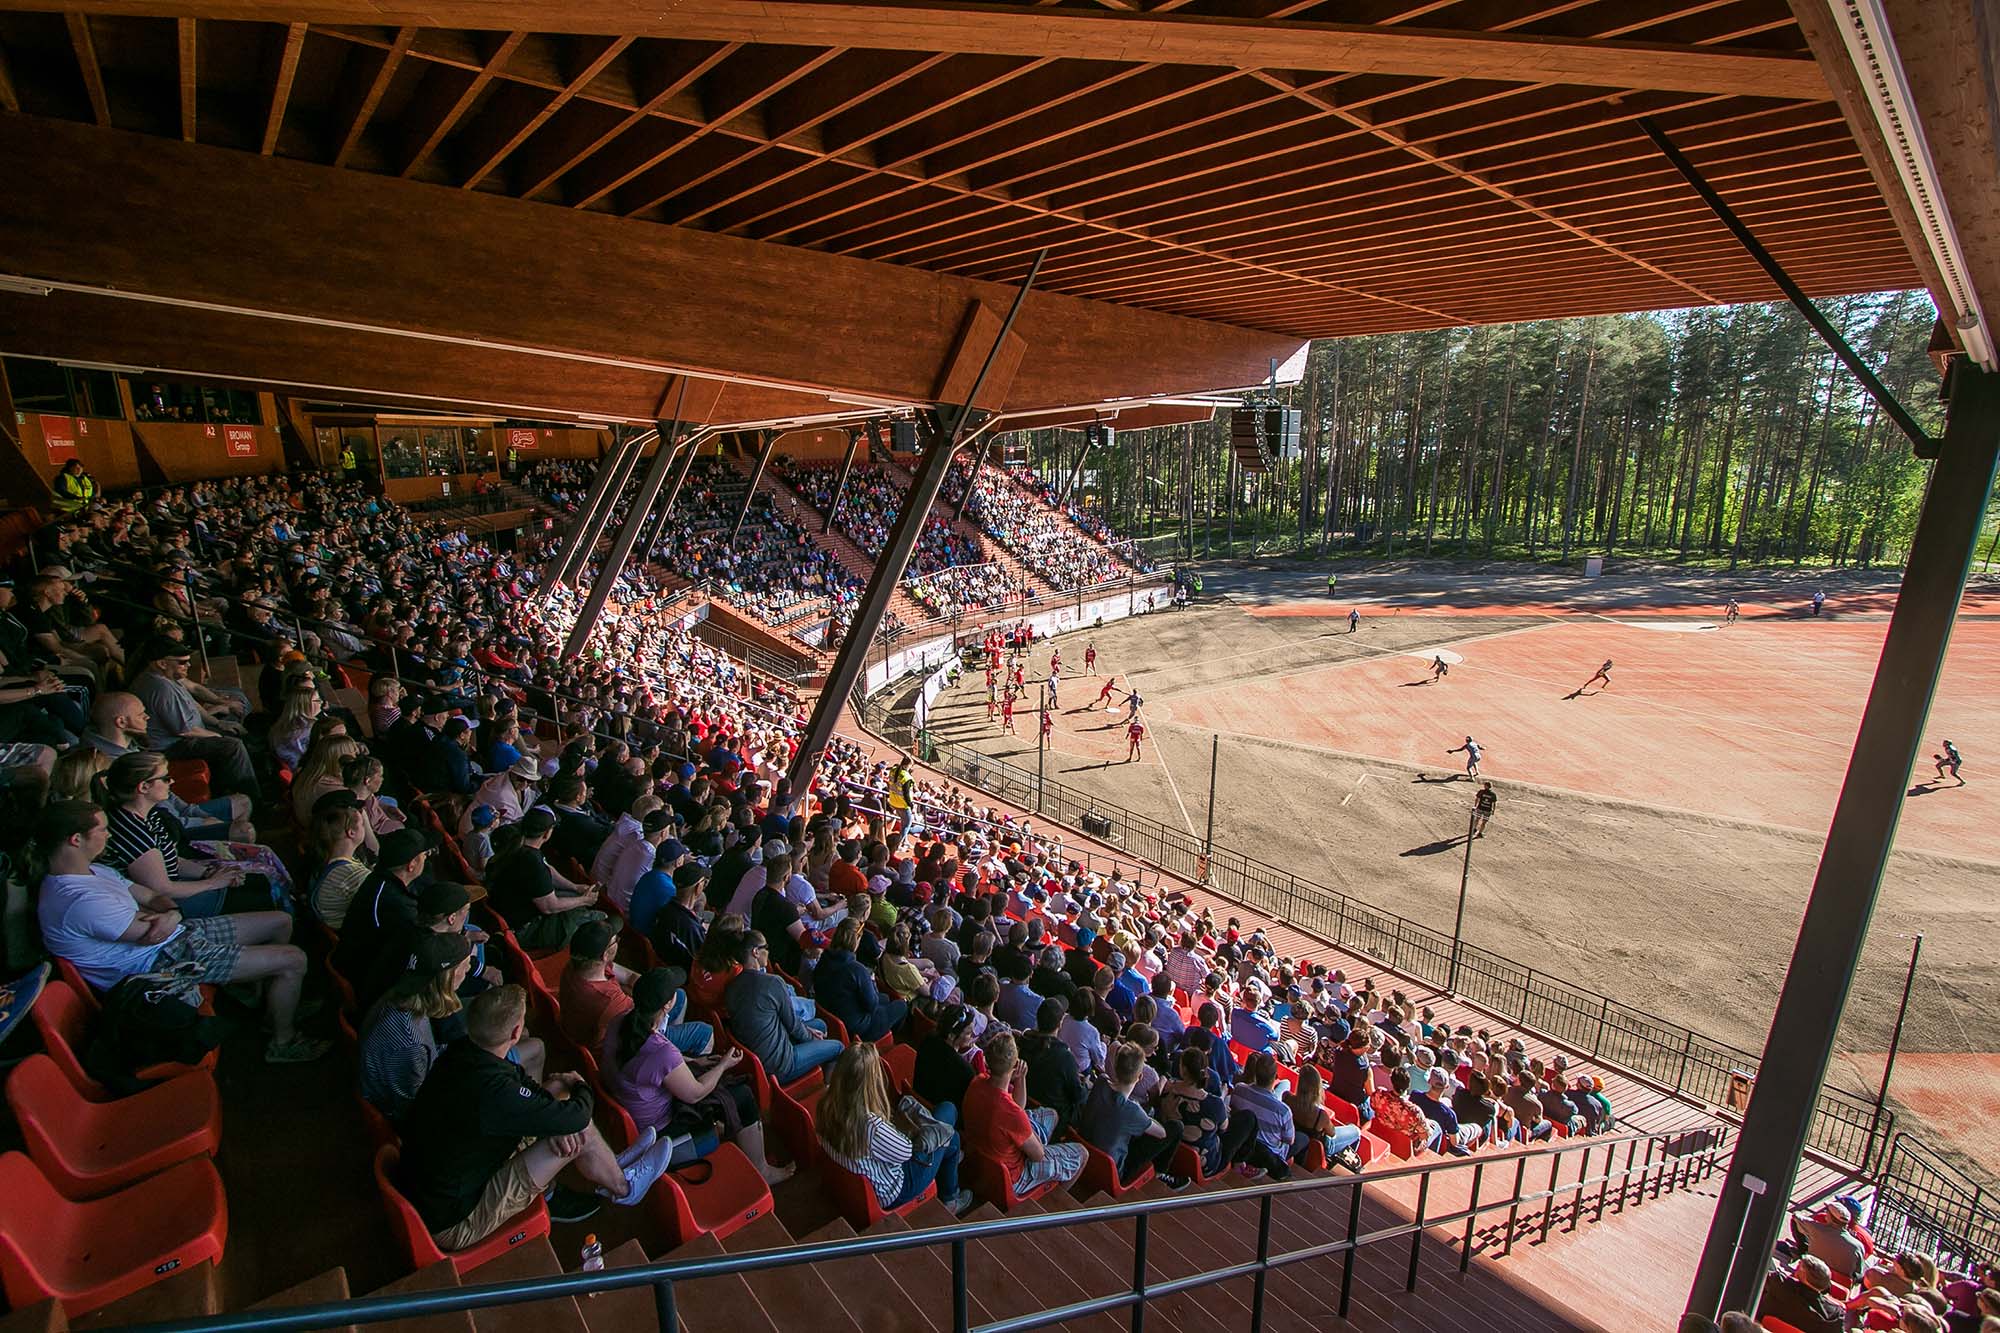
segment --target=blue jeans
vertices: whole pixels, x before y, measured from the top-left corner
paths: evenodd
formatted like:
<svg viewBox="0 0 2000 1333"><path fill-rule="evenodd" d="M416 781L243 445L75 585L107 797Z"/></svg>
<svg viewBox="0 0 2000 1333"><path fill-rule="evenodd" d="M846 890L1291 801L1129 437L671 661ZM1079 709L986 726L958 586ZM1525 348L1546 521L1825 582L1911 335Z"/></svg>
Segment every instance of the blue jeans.
<svg viewBox="0 0 2000 1333"><path fill-rule="evenodd" d="M802 1077L815 1069L830 1066L846 1049L840 1041L822 1037L815 1040L793 1044L792 1078Z"/></svg>
<svg viewBox="0 0 2000 1333"><path fill-rule="evenodd" d="M904 1179L903 1185L890 1209L903 1206L917 1197L935 1180L941 1200L949 1200L959 1193L958 1176L962 1153L960 1136L955 1132L947 1143L929 1153L916 1154L903 1165ZM955 1107L947 1103L939 1106L933 1113L935 1118L948 1125L956 1125L957 1112Z"/></svg>
<svg viewBox="0 0 2000 1333"><path fill-rule="evenodd" d="M662 1029L662 1035L673 1045L685 1055L696 1055L705 1053L711 1049L714 1038L713 1028L706 1022L693 1021L668 1025Z"/></svg>
<svg viewBox="0 0 2000 1333"><path fill-rule="evenodd" d="M1355 1147L1361 1140L1363 1132L1359 1126L1340 1123L1334 1125L1330 1133L1320 1136L1320 1141L1329 1160L1347 1149Z"/></svg>
<svg viewBox="0 0 2000 1333"><path fill-rule="evenodd" d="M793 994L789 997L793 1013L809 1026L814 1028L823 1035L825 1031L824 1023L817 1019L817 1005L812 999Z"/></svg>

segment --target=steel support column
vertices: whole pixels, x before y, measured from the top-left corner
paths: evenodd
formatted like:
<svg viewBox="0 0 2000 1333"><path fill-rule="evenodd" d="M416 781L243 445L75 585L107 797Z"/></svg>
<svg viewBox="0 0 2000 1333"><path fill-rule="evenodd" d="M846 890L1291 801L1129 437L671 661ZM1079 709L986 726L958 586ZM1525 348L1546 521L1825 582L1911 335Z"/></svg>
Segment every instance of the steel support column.
<svg viewBox="0 0 2000 1333"><path fill-rule="evenodd" d="M594 545L626 484L649 435L657 432L642 432L615 444L601 462L588 499L573 521L561 553L551 568L545 565L541 587L545 590L557 582L572 583L583 562L582 554Z"/></svg>
<svg viewBox="0 0 2000 1333"><path fill-rule="evenodd" d="M631 553L660 493L674 455L673 437L677 432L674 426L663 425L659 433L659 444L634 496L626 516L579 612L564 646L563 656L574 658L587 642L615 582ZM688 456L692 456L694 440L685 445Z"/></svg>
<svg viewBox="0 0 2000 1333"><path fill-rule="evenodd" d="M965 488L954 515L955 521L964 519L977 486L981 470L988 454L994 446L994 441L990 436L980 441L972 463Z"/></svg>
<svg viewBox="0 0 2000 1333"><path fill-rule="evenodd" d="M640 550L642 555L648 554L658 546L661 535L677 501L678 496L689 474L701 440L709 433L701 430L684 442L683 451L665 491L665 497L658 506Z"/></svg>
<svg viewBox="0 0 2000 1333"><path fill-rule="evenodd" d="M845 635L816 702L805 736L801 739L790 774L791 791L802 794L808 791L822 754L832 738L841 709L862 676L869 647L885 618L892 597L901 580L958 445L955 433L944 429L934 412L920 415L920 433L924 438L925 454L869 579L868 584L847 625Z"/></svg>
<svg viewBox="0 0 2000 1333"><path fill-rule="evenodd" d="M766 470L778 437L778 432L774 430L762 431L763 439L749 479L749 485L730 532L729 545L733 547Z"/></svg>
<svg viewBox="0 0 2000 1333"><path fill-rule="evenodd" d="M1068 478L1059 495L1057 503L1058 508L1065 505L1078 482L1083 471L1091 448L1091 433L1086 429L1078 453L1075 465L1070 472Z"/></svg>
<svg viewBox="0 0 2000 1333"><path fill-rule="evenodd" d="M1975 547L2000 452L2000 376L1960 359L1950 368L1947 424L1848 769L1763 1054L1757 1080L1691 1290L1683 1329L1725 1310L1755 1311L1768 1259L1784 1227L1792 1188L1870 919Z"/></svg>
<svg viewBox="0 0 2000 1333"><path fill-rule="evenodd" d="M838 476L834 493L826 514L823 532L832 532L843 502L845 490L849 479L862 435L862 430L850 430L847 445ZM865 428L872 439L877 426L871 420Z"/></svg>

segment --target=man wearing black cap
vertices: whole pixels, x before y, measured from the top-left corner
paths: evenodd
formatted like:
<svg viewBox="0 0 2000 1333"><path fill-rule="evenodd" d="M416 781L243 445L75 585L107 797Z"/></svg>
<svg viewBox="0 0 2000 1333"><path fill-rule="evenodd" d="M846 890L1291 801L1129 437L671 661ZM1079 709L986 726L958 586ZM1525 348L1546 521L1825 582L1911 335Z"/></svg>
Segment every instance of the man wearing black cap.
<svg viewBox="0 0 2000 1333"><path fill-rule="evenodd" d="M349 979L360 977L375 957L385 935L416 923L419 913L419 883L434 845L429 834L405 827L380 836L375 869L362 884L351 901L333 957L334 966Z"/></svg>
<svg viewBox="0 0 2000 1333"><path fill-rule="evenodd" d="M372 956L358 972L345 972L355 988L359 1007L365 1012L375 999L389 990L407 966L407 959L427 934L466 935L468 950L485 941L485 931L467 931L470 897L465 885L424 877L414 885L415 917L407 923L394 924L380 932ZM474 966L459 989L461 999L467 999L499 981L497 972Z"/></svg>
<svg viewBox="0 0 2000 1333"><path fill-rule="evenodd" d="M471 766L472 725L466 718L455 716L445 721L435 737L427 745L422 760L414 770L415 779L428 791L468 797L478 788L479 780Z"/></svg>
<svg viewBox="0 0 2000 1333"><path fill-rule="evenodd" d="M404 710L388 731L379 738L386 762L405 776L417 776L421 782L421 771L428 758L431 745L437 740L451 711L447 701L437 696L428 696L413 707Z"/></svg>
<svg viewBox="0 0 2000 1333"><path fill-rule="evenodd" d="M555 827L555 818L542 806L529 810L519 823L521 843L494 856L487 866L485 880L494 908L505 918L523 949L543 951L565 948L575 930L589 920L605 920L605 914L595 909L598 896L596 888L577 889L551 872L543 851Z"/></svg>

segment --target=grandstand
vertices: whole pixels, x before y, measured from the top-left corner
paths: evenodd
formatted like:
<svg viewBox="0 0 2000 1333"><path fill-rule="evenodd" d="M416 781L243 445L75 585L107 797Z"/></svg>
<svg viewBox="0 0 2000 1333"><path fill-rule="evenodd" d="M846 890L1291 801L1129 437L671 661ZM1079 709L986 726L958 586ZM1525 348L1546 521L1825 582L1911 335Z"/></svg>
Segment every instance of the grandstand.
<svg viewBox="0 0 2000 1333"><path fill-rule="evenodd" d="M2000 447L2000 392L1982 299L1996 295L1993 77L1974 0L1242 6L697 0L675 6L204 0L0 0L0 629L7 987L0 1009L0 1333L143 1326L185 1329L952 1330L1223 1328L1705 1329L1763 1305L1763 1326L1970 1326L2000 1282L1993 1209L1933 1148L1822 1085ZM1186 596L1053 478L989 461L1021 429L1190 424L1295 375L1310 338L1924 285L1935 295L1948 433L1908 443L1937 466L1767 1048L1745 1052L1325 888L904 730L957 670L1016 679L1031 645Z"/></svg>

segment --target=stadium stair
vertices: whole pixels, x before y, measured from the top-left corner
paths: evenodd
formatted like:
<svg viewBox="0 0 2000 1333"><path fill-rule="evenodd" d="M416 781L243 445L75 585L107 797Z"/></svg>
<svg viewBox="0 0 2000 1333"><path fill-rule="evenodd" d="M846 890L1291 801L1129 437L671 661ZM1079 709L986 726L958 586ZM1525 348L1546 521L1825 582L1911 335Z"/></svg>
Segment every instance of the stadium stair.
<svg viewBox="0 0 2000 1333"><path fill-rule="evenodd" d="M774 468L767 468L758 486L777 501L781 512L791 512L793 505L816 516L819 521L799 524L812 540L831 555L851 575L865 582L869 578L875 563L852 539L838 530L824 531L824 515L804 496L795 491L779 476ZM899 586L892 596L890 610L906 624L915 624L932 618L932 614ZM747 476L753 465L752 460L739 457L732 461Z"/></svg>

